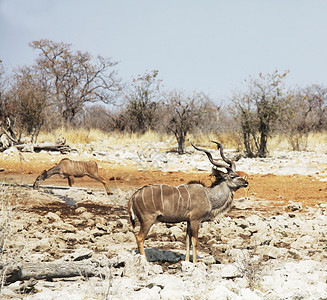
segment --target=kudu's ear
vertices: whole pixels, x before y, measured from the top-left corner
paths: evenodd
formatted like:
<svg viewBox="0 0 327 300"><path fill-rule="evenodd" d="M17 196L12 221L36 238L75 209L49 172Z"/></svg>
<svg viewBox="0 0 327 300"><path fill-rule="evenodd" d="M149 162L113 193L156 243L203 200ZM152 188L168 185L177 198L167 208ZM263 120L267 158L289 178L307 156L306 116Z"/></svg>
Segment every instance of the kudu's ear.
<svg viewBox="0 0 327 300"><path fill-rule="evenodd" d="M223 171L216 169L218 168L213 167L212 170L213 175L216 177L225 177L227 173L224 173Z"/></svg>

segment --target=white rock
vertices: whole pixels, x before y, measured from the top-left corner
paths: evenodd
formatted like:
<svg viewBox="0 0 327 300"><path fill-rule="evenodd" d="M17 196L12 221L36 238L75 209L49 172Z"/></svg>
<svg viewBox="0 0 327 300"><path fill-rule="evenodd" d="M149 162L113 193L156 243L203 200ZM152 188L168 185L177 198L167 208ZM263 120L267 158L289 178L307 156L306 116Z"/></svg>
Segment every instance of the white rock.
<svg viewBox="0 0 327 300"><path fill-rule="evenodd" d="M242 298L233 292L229 290L229 289L222 285L218 285L215 289L211 291L206 295L206 299L209 300L242 300Z"/></svg>
<svg viewBox="0 0 327 300"><path fill-rule="evenodd" d="M258 296L257 292L253 291L248 288L244 289L241 289L240 294L240 295L242 299L243 300L262 300L263 296L262 298L263 295Z"/></svg>
<svg viewBox="0 0 327 300"><path fill-rule="evenodd" d="M237 267L233 264L229 264L225 265L221 268L220 273L221 277L224 278L233 279L231 278L241 277L242 275Z"/></svg>
<svg viewBox="0 0 327 300"><path fill-rule="evenodd" d="M163 275L158 275L152 279L150 280L151 284L163 287L163 288L160 293L161 298L164 299L172 299L170 300L177 299L185 299L185 296L191 296L191 295L190 291L187 291L183 282L183 280L176 276L172 275L162 274Z"/></svg>
<svg viewBox="0 0 327 300"><path fill-rule="evenodd" d="M11 147L9 148L2 152L4 153L2 154L13 155L19 154L19 150L15 147Z"/></svg>
<svg viewBox="0 0 327 300"><path fill-rule="evenodd" d="M51 212L49 212L44 216L47 218L52 221L61 221L61 220L60 216L55 213Z"/></svg>

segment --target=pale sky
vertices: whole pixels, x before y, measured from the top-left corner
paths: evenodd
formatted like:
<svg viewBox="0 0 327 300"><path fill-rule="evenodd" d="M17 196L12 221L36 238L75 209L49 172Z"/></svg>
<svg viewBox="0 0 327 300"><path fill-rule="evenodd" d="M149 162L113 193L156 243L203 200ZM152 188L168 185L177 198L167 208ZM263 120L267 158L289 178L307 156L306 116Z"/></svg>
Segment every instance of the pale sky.
<svg viewBox="0 0 327 300"><path fill-rule="evenodd" d="M256 76L260 73L271 73L277 69L281 71L290 70L287 81L288 86L306 86L314 83L326 85L327 75L327 1L323 0L202 0L92 0L0 0L0 58L5 66L10 69L19 65L31 65L39 53L28 46L32 40L49 39L56 42L71 43L74 50L88 51L95 56L99 54L119 62L118 71L123 80L128 81L131 77L153 70L159 70L159 75L167 89L204 92L215 100L231 96L234 89L242 88L242 82L249 76Z"/></svg>

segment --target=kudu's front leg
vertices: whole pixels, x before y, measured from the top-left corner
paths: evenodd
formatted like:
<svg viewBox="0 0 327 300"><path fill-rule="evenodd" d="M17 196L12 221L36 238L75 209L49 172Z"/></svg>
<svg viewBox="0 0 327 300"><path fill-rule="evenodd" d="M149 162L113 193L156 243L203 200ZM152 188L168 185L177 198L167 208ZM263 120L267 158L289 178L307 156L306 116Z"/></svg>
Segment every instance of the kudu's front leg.
<svg viewBox="0 0 327 300"><path fill-rule="evenodd" d="M96 180L100 182L104 185L107 195L113 195L113 193L112 193L108 184L104 178L97 174L95 175L87 175L91 178Z"/></svg>
<svg viewBox="0 0 327 300"><path fill-rule="evenodd" d="M190 223L188 220L187 224L186 237L186 252L185 261L189 261L190 259L190 252L191 238L191 234Z"/></svg>
<svg viewBox="0 0 327 300"><path fill-rule="evenodd" d="M74 183L74 177L73 176L69 176L67 177L69 186L72 187Z"/></svg>
<svg viewBox="0 0 327 300"><path fill-rule="evenodd" d="M200 223L201 222L197 220L193 220L195 221L190 222L191 242L192 240L193 263L197 263L197 252L198 238L198 234Z"/></svg>
<svg viewBox="0 0 327 300"><path fill-rule="evenodd" d="M187 224L186 244L186 252L185 261L189 261L190 259L190 247L192 243L193 263L195 263L197 262L197 253L198 237L198 233L200 222L196 220L192 221L188 221Z"/></svg>

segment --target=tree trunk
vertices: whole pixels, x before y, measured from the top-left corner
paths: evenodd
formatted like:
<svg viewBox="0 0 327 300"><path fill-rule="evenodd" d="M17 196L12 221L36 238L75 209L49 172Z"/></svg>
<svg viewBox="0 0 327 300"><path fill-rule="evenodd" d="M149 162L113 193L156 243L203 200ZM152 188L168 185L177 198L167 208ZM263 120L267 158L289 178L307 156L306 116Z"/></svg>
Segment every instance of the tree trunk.
<svg viewBox="0 0 327 300"><path fill-rule="evenodd" d="M177 137L178 147L178 152L180 155L185 153L184 152L185 137L182 135Z"/></svg>
<svg viewBox="0 0 327 300"><path fill-rule="evenodd" d="M105 275L104 270L95 263L90 261L73 261L71 262L48 262L24 263L16 265L8 266L4 266L3 270L5 277L7 283L24 280L28 280L32 278L37 279L42 279L63 278L79 276L88 276Z"/></svg>
<svg viewBox="0 0 327 300"><path fill-rule="evenodd" d="M260 128L260 143L258 156L262 158L265 158L267 154L267 142L269 129L268 125L267 125L265 120L263 121L261 121Z"/></svg>

